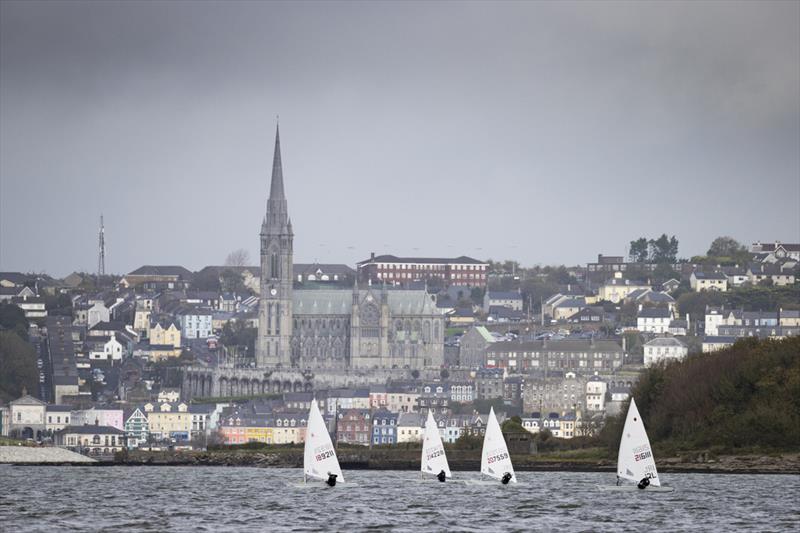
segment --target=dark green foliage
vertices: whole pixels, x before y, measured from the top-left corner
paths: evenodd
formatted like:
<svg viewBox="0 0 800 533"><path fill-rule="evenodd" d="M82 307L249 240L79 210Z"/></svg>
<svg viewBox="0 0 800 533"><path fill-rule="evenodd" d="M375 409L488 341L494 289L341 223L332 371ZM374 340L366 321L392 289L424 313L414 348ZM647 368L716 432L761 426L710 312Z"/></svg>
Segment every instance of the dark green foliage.
<svg viewBox="0 0 800 533"><path fill-rule="evenodd" d="M731 348L714 353L693 355L681 362L655 366L644 372L633 393L651 439L655 446L691 449L712 447L729 450L757 447L797 451L800 447L800 336L780 340L760 340L753 338L741 340ZM613 449L617 447L624 415L616 419L610 419L600 438Z"/></svg>
<svg viewBox="0 0 800 533"><path fill-rule="evenodd" d="M21 396L24 387L31 394L36 394L38 381L38 373L36 363L36 356L33 347L13 331L0 331L0 401L8 402Z"/></svg>
<svg viewBox="0 0 800 533"><path fill-rule="evenodd" d="M220 335L220 340L222 344L229 348L240 347L239 353L243 355L246 352L250 358L255 356L255 343L257 335L257 329L246 326L244 321L232 321L225 324Z"/></svg>
<svg viewBox="0 0 800 533"><path fill-rule="evenodd" d="M17 306L9 303L0 303L0 330L10 330L16 333L24 341L28 341L28 331L29 323L23 310Z"/></svg>
<svg viewBox="0 0 800 533"><path fill-rule="evenodd" d="M53 295L45 295L45 305L49 316L72 316L72 301L68 293L58 293Z"/></svg>
<svg viewBox="0 0 800 533"><path fill-rule="evenodd" d="M718 237L712 242L708 251L707 252L707 256L720 257L732 257L738 254L747 254L747 248L731 237L723 236L725 237Z"/></svg>
<svg viewBox="0 0 800 533"><path fill-rule="evenodd" d="M638 239L630 242L629 260L632 262L637 262L644 263L648 261L649 255L649 246L648 241L644 236Z"/></svg>
<svg viewBox="0 0 800 533"><path fill-rule="evenodd" d="M196 290L203 291L219 292L221 289L220 278L215 269L211 268L207 268L195 273L192 280L192 288Z"/></svg>
<svg viewBox="0 0 800 533"><path fill-rule="evenodd" d="M738 289L724 293L726 301L726 307L733 308L741 308L752 311L763 310L777 310L778 308L789 309L800 309L800 286L785 286L783 287L747 287Z"/></svg>
<svg viewBox="0 0 800 533"><path fill-rule="evenodd" d="M677 298L677 307L680 314L684 316L688 313L694 319L699 319L704 317L706 306L720 306L726 303L726 293L715 291L704 291L702 292L686 292Z"/></svg>

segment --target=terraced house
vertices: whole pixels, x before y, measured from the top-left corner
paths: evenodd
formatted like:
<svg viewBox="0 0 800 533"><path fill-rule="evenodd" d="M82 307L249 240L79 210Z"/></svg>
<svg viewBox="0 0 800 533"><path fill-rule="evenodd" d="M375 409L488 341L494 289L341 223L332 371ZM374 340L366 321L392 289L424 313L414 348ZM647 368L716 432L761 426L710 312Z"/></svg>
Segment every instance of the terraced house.
<svg viewBox="0 0 800 533"><path fill-rule="evenodd" d="M623 365L623 351L621 346L613 341L597 341L593 340L574 340L515 342L501 342L490 345L486 353L486 367L504 369L511 373L524 373L531 370L546 369L568 371L600 371L617 369Z"/></svg>

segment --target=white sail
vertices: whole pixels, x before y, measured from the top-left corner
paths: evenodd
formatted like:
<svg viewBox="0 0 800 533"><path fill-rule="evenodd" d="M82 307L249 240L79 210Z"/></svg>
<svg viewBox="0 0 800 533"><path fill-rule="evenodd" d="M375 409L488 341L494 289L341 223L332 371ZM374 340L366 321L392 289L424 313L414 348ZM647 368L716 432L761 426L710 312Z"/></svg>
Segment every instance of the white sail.
<svg viewBox="0 0 800 533"><path fill-rule="evenodd" d="M446 457L444 448L437 425L431 411L429 410L424 432L421 462L421 472L437 475L443 470L448 478L452 476L449 467Z"/></svg>
<svg viewBox="0 0 800 533"><path fill-rule="evenodd" d="M337 474L337 482L345 482L344 478L326 425L315 400L313 399L308 419L304 455L304 474L309 477L317 479L326 480L330 474Z"/></svg>
<svg viewBox="0 0 800 533"><path fill-rule="evenodd" d="M483 444L481 460L481 473L496 479L501 479L506 472L512 475L511 481L515 483L517 482L505 440L503 436L502 431L492 408L491 407Z"/></svg>
<svg viewBox="0 0 800 533"><path fill-rule="evenodd" d="M660 481L658 476L654 459L644 425L633 398L632 397L624 427L619 450L617 471L619 477L637 482L648 476L651 486L660 486Z"/></svg>

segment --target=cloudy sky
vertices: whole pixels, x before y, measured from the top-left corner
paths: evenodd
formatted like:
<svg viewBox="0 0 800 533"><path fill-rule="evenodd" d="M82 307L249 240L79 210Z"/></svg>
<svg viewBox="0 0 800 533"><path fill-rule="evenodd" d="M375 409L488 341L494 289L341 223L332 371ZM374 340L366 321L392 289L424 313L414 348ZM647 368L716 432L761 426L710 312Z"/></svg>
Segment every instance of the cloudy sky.
<svg viewBox="0 0 800 533"><path fill-rule="evenodd" d="M142 264L181 264L192 269L223 262L229 251L244 247L255 260L270 175L275 118L279 113L287 194L295 232L295 261L353 262L377 253L519 259L523 264L584 263L599 254L623 254L632 238L676 234L684 257L703 253L714 236L731 235L742 241L800 239L800 2L623 3L394 3L158 2L17 3L5 0L0 5L0 270L45 271L54 275L97 268L97 228L101 211L106 220L107 270L123 274Z"/></svg>

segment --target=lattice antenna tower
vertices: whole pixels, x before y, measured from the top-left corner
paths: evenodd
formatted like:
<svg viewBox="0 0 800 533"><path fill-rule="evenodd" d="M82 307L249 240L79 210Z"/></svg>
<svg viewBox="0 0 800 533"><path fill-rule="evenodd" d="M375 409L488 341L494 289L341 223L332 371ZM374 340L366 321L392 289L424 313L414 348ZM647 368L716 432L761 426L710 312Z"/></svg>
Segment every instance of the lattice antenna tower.
<svg viewBox="0 0 800 533"><path fill-rule="evenodd" d="M99 241L99 246L98 269L98 276L105 276L105 250L104 227L103 217L102 213L100 218Z"/></svg>

